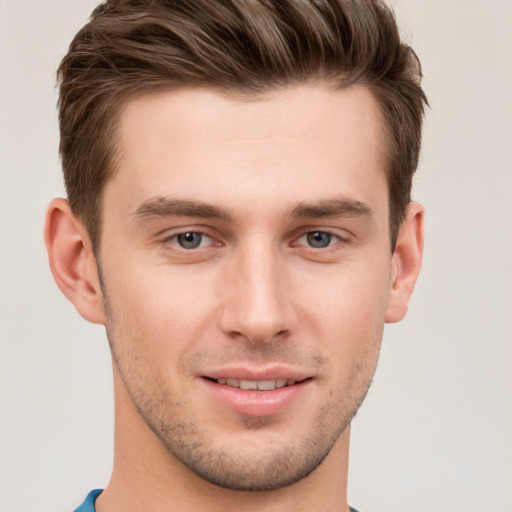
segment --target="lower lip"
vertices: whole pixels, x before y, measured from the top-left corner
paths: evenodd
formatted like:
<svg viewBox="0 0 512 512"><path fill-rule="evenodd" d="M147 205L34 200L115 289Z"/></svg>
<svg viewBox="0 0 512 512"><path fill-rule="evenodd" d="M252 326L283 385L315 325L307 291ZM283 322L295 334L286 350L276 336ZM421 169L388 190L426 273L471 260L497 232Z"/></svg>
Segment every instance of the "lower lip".
<svg viewBox="0 0 512 512"><path fill-rule="evenodd" d="M225 406L238 413L251 416L269 416L280 412L298 400L300 397L313 382L309 379L293 385L266 391L252 390L244 390L232 387L203 378L203 382L207 385L214 398L220 402Z"/></svg>

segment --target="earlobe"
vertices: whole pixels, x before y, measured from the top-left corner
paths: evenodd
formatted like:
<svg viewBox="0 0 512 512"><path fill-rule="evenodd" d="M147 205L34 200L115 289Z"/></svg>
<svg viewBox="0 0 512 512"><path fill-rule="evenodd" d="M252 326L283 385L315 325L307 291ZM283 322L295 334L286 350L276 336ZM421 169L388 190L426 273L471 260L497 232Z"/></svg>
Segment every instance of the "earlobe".
<svg viewBox="0 0 512 512"><path fill-rule="evenodd" d="M415 286L421 266L423 251L424 229L424 209L419 203L412 203L408 206L406 218L400 229L392 259L391 282L391 288L385 322L392 323L402 320L407 312L409 301Z"/></svg>
<svg viewBox="0 0 512 512"><path fill-rule="evenodd" d="M51 271L57 284L66 297L73 303L80 315L89 321L94 323L105 324L105 319L102 306L102 295L96 261L87 231L82 223L72 212L68 202L63 199L54 199L48 207L45 228L45 239Z"/></svg>

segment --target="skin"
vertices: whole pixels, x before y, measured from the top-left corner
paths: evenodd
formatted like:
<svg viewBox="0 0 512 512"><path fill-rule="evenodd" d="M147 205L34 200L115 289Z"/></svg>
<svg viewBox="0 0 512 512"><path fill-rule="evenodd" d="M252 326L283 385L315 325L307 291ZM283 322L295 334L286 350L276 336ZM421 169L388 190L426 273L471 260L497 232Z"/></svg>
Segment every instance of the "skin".
<svg viewBox="0 0 512 512"><path fill-rule="evenodd" d="M361 85L337 91L318 85L288 87L255 99L237 99L206 90L183 90L140 97L127 102L120 121L118 171L106 185L103 201L103 228L97 262L85 229L64 200L55 200L49 207L46 235L52 270L59 286L87 320L105 325L113 356L116 413L115 456L112 481L97 501L97 511L182 510L347 511L346 485L350 422L369 388L377 362L384 323L402 319L420 267L423 235L423 210L416 202L410 206L393 254L390 250L388 192L385 175L384 136L379 107L368 89ZM293 387L293 398L269 409L263 392L238 408L219 399L219 385L210 379L242 372L261 380L285 373L305 382Z"/></svg>

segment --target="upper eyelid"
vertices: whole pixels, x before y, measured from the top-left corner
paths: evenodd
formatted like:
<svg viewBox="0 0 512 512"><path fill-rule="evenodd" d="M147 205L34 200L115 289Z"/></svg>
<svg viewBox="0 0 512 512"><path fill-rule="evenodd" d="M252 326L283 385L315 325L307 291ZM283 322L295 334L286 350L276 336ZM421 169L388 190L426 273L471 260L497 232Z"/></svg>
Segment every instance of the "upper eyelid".
<svg viewBox="0 0 512 512"><path fill-rule="evenodd" d="M206 227L199 226L183 227L179 227L171 228L167 228L160 231L155 235L158 237L164 239L170 239L175 237L181 234L190 233L196 233L213 238L217 237L211 233L212 230Z"/></svg>
<svg viewBox="0 0 512 512"><path fill-rule="evenodd" d="M180 235L183 235L189 233L193 233L198 234L209 237L210 238L214 238L204 230L196 229L183 229L185 230L180 230L173 233L171 233L164 237L170 239L175 238Z"/></svg>
<svg viewBox="0 0 512 512"><path fill-rule="evenodd" d="M349 241L348 237L344 237L339 234L330 231L323 229L325 230L316 229L318 230L309 230L304 232L298 236L294 237L292 244L298 243L297 241L311 233L319 232L320 233L325 233L338 240L334 240L335 243L332 243L328 246L322 249L326 249L330 248L338 243L348 243ZM319 250L306 244L303 245L312 249Z"/></svg>
<svg viewBox="0 0 512 512"><path fill-rule="evenodd" d="M163 246L167 244L171 243L177 247L177 248L190 251L195 250L202 248L204 249L205 247L198 247L194 249L186 249L180 246L177 241L177 237L180 235L183 235L187 233L195 233L207 238L210 239L210 243L206 247L212 245L217 239L211 235L203 230L195 229L186 229L184 230L180 230L166 235L161 237L160 244Z"/></svg>
<svg viewBox="0 0 512 512"><path fill-rule="evenodd" d="M212 233L212 229L210 228L199 226L192 226L166 229L157 234L162 244L171 240L175 240L180 234L191 233L197 233L209 238L212 240L223 243L228 240L234 238L234 236L222 236L219 232ZM300 228L296 228L288 237L292 243L305 236L310 233L319 232L326 233L338 239L343 242L348 242L353 235L349 230L339 228L308 226L303 226Z"/></svg>
<svg viewBox="0 0 512 512"><path fill-rule="evenodd" d="M343 228L339 228L307 226L298 229L294 231L291 238L296 240L305 235L316 232L326 233L330 235L338 238L342 240L348 240L353 234L349 231Z"/></svg>

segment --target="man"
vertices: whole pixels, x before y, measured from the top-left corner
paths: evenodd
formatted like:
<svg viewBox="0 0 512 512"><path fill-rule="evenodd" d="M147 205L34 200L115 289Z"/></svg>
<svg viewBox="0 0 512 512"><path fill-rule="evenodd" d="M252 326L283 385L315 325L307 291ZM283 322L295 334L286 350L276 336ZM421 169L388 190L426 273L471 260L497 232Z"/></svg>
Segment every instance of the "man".
<svg viewBox="0 0 512 512"><path fill-rule="evenodd" d="M45 235L51 267L57 284L86 320L105 325L112 354L115 397L115 447L113 475L105 491L92 491L78 511L135 511L349 511L346 493L350 423L369 388L377 362L384 323L402 320L421 265L424 210L410 199L411 179L417 166L425 97L421 89L419 64L412 50L400 42L393 14L376 0L228 0L168 1L112 0L98 7L87 25L77 34L59 68L61 155L69 200L55 199L49 207Z"/></svg>

